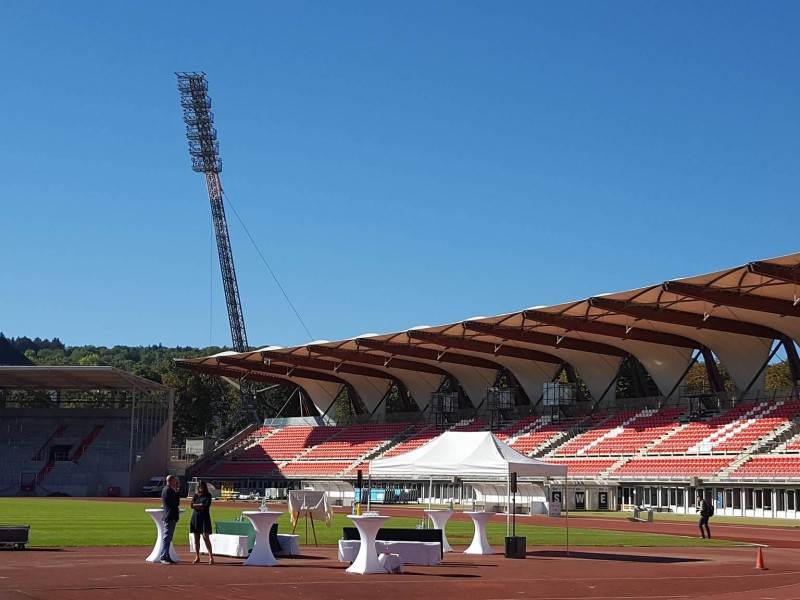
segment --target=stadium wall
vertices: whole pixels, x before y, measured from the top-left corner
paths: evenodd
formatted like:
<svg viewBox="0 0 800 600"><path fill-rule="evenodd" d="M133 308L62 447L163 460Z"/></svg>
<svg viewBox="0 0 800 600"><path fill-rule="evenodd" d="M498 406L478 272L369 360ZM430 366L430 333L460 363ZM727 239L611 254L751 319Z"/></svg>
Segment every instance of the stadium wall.
<svg viewBox="0 0 800 600"><path fill-rule="evenodd" d="M85 497L107 496L111 487L115 495L137 495L142 484L153 475L167 473L171 421L163 422L151 442L145 437L138 441L145 449L137 451L134 438L135 424L138 418L130 408L5 408L0 408L0 496L37 495L65 495Z"/></svg>

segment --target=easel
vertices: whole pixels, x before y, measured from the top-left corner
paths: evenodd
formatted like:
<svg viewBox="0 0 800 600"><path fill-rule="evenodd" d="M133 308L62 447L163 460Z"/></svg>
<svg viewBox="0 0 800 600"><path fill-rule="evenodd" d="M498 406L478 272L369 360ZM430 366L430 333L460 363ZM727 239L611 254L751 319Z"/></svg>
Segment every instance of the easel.
<svg viewBox="0 0 800 600"><path fill-rule="evenodd" d="M315 513L318 518L324 516L327 524L330 514L330 510L327 503L327 492L308 490L292 490L289 494L289 507L293 524L292 529L292 535L295 534L300 514L304 514L305 518L305 543L308 544L308 522L310 517L315 546L318 546L314 518Z"/></svg>
<svg viewBox="0 0 800 600"><path fill-rule="evenodd" d="M304 514L305 512L305 544L308 545L308 533L309 511L305 509ZM299 517L300 511L292 513L294 517L293 520L294 522L292 530L292 534L294 536L297 525L299 521ZM313 516L310 519L314 539L315 547L318 546Z"/></svg>

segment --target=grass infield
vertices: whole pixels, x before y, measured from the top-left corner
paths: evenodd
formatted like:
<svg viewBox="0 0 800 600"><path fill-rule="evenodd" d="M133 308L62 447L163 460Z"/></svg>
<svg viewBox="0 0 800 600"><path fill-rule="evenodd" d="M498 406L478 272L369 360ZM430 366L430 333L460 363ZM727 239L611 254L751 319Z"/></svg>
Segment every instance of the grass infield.
<svg viewBox="0 0 800 600"><path fill-rule="evenodd" d="M152 504L134 503L120 499L115 501L62 498L0 498L0 524L13 525L31 525L30 545L51 547L132 546L149 546L154 543L156 530L151 518L144 512L146 508L158 508L160 503L156 498ZM579 518L571 520L569 531L569 546L644 547L669 547L720 546L739 545L734 542L719 540L702 540L691 537L582 529ZM522 525L518 523L516 529L517 535L527 537L527 546L563 546L566 542L566 530L560 526L555 527ZM353 525L346 515L335 514L330 529L322 523L316 523L317 541L323 545L335 545L342 535L342 527ZM471 521L450 520L447 525L446 534L451 544L468 545L472 539L473 527ZM505 518L498 516L496 522L490 522L487 527L488 541L495 546L503 546L506 533ZM414 517L391 517L385 526L414 528L421 522L423 506L419 511L408 510ZM212 506L212 520L233 520L241 515L241 509L217 503ZM175 535L175 544L179 546L188 546L189 514L188 510L180 520ZM278 521L280 532L291 532L291 525L288 514L283 514ZM301 521L296 529L302 545L306 543L305 522ZM309 526L308 539L313 544L313 535ZM188 507L188 500L182 499L182 507Z"/></svg>

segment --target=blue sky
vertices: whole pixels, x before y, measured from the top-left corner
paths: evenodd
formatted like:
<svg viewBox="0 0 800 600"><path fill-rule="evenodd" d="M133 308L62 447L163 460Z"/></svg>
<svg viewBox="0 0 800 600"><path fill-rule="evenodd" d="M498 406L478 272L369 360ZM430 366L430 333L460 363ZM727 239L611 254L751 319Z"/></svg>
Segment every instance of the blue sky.
<svg viewBox="0 0 800 600"><path fill-rule="evenodd" d="M209 81L224 168L221 181L231 202L315 339L342 339L368 332L387 332L580 299L800 251L797 232L800 160L800 4L789 2L402 2L25 2L5 3L0 10L3 207L4 258L0 262L0 330L7 336L58 337L68 345L230 345L230 337L203 176L191 172L174 71L204 70ZM309 339L229 206L228 222L250 344L300 345Z"/></svg>

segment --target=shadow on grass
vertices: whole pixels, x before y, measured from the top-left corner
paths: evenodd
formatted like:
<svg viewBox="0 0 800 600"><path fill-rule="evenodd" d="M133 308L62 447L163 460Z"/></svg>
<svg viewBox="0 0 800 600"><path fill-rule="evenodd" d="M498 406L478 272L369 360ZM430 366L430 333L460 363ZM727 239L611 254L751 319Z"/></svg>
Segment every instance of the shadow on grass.
<svg viewBox="0 0 800 600"><path fill-rule="evenodd" d="M621 554L606 552L595 552L573 551L568 553L565 551L535 551L526 553L528 557L541 558L573 558L591 560L613 561L643 563L660 563L664 564L675 563L681 563L704 562L703 559L660 556L643 555Z"/></svg>

